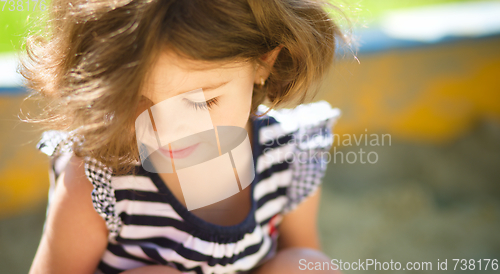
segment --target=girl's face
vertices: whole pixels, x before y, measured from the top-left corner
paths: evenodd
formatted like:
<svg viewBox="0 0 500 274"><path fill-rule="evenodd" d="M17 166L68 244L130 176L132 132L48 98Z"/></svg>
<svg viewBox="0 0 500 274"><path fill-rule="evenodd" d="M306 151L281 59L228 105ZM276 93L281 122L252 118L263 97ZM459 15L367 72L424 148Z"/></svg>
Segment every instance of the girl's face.
<svg viewBox="0 0 500 274"><path fill-rule="evenodd" d="M146 104L141 104L138 115L148 107L180 94L202 88L213 126L236 126L248 129L247 124L251 109L252 95L254 83L259 83L262 74L255 64L247 62L230 63L214 66L215 63L211 63L199 61L191 61L183 58L170 51L164 51L152 69L151 75L145 84L143 94Z"/></svg>
<svg viewBox="0 0 500 274"><path fill-rule="evenodd" d="M176 166L192 166L194 162L198 163L202 161L215 158L221 151L221 147L217 148L220 140L208 131L219 126L233 126L221 128L224 142L228 144L241 134L231 135L223 129L234 128L243 128L250 134L251 127L249 122L254 84L268 78L270 71L254 62L238 62L222 63L187 60L170 51L163 51L151 69L151 73L146 80L142 94L142 98L136 113L136 134L139 134L138 140L145 145L147 149L146 154L141 154L150 159L156 170L169 173L160 168L171 168L170 158L176 158ZM264 56L260 59L272 67L281 48L279 47ZM219 130L214 130L215 136Z"/></svg>

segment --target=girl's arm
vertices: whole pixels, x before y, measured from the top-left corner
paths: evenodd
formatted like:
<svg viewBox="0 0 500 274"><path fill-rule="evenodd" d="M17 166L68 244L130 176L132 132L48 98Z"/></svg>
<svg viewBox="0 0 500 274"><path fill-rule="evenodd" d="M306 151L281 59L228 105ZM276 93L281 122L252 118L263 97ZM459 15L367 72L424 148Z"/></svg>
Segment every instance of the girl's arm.
<svg viewBox="0 0 500 274"><path fill-rule="evenodd" d="M278 239L278 251L286 248L299 247L310 248L318 250L321 249L318 232L317 223L317 217L321 192L321 186L318 187L316 191L293 210L284 216L279 226L280 233Z"/></svg>
<svg viewBox="0 0 500 274"><path fill-rule="evenodd" d="M33 262L31 266L29 274L49 273L54 274L64 273L85 274L93 274L107 246L107 239L108 231L104 219L94 210L91 198L93 187L86 177L84 172L83 161L75 156L72 156L65 169L58 178L46 222L46 226Z"/></svg>

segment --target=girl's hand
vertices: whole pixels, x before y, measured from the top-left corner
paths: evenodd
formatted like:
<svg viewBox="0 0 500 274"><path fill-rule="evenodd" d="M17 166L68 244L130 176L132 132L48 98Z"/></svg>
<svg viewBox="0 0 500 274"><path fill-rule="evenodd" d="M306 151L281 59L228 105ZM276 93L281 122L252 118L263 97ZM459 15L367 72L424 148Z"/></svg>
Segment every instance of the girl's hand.
<svg viewBox="0 0 500 274"><path fill-rule="evenodd" d="M133 269L122 272L119 274L181 274L183 273L173 268L168 266L158 265L153 265L151 266L146 266Z"/></svg>

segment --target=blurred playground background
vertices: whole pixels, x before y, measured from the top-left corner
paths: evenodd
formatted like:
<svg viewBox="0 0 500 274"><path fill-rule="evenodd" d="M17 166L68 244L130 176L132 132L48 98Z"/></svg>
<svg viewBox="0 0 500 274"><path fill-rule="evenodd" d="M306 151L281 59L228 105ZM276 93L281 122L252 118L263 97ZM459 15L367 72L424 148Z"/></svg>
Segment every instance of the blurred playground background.
<svg viewBox="0 0 500 274"><path fill-rule="evenodd" d="M436 273L437 261L448 259L448 271L453 272L452 259L500 259L500 115L500 1L412 0L360 0L341 2L353 22L353 34L360 47L352 49L342 46L336 63L325 79L315 100L326 100L343 111L343 115L334 129L337 137L324 183L320 214L320 225L323 248L330 257L352 262L374 258L380 261L433 262L433 269L418 272ZM0 2L0 8L6 3L0 19L0 273L27 273L40 239L45 215L48 186L48 159L34 148L41 132L35 127L21 123L17 117L26 94L16 70L16 52L20 50L23 37L37 29L33 22L45 13L37 7L35 11L8 11L10 2ZM369 142L356 144L354 138L390 135L390 141L376 146ZM476 263L476 273L497 273L492 270L479 270ZM364 162L360 159L360 150L365 151ZM366 156L370 151L373 163L368 162ZM23 109L29 111L30 105L25 103ZM344 272L362 273L352 270Z"/></svg>

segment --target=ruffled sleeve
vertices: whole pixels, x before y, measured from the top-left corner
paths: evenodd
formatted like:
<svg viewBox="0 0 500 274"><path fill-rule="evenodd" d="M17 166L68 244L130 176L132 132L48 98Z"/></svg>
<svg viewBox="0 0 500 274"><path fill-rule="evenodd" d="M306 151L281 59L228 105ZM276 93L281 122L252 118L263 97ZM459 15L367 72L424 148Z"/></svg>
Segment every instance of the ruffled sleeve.
<svg viewBox="0 0 500 274"><path fill-rule="evenodd" d="M89 157L84 157L84 168L87 179L92 183L94 188L91 195L94 208L96 211L105 221L109 232L108 238L112 243L118 234L122 225L121 219L115 213L115 207L116 200L114 190L111 183L112 170L93 158ZM51 201L57 179L72 155L72 148L74 143L79 141L69 132L51 130L43 132L41 139L37 145L37 149L49 156L51 166L49 170L50 182L48 207Z"/></svg>
<svg viewBox="0 0 500 274"><path fill-rule="evenodd" d="M115 193L111 183L112 169L106 166L94 158L89 157L85 157L85 173L87 177L92 183L94 185L94 189L91 194L94 208L105 221L109 232L108 238L113 244L122 226L122 222L120 217L116 215L115 207L116 201Z"/></svg>
<svg viewBox="0 0 500 274"><path fill-rule="evenodd" d="M37 143L36 148L45 154L49 156L56 156L65 152L71 152L71 142L69 136L70 136L69 132L50 130L51 131L46 131L42 133L41 140Z"/></svg>
<svg viewBox="0 0 500 274"><path fill-rule="evenodd" d="M325 174L328 162L331 158L329 152L333 142L333 126L341 115L341 111L337 108L332 108L328 102L323 101L301 105L293 109L282 110L277 112L273 115L285 132L294 132L294 153L293 151L294 159L290 163L290 168L292 172L292 178L287 190L287 202L284 207L283 212L285 214L293 210L307 198L312 195L321 183Z"/></svg>

